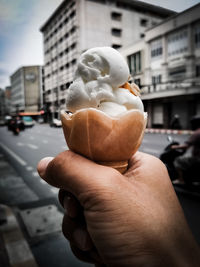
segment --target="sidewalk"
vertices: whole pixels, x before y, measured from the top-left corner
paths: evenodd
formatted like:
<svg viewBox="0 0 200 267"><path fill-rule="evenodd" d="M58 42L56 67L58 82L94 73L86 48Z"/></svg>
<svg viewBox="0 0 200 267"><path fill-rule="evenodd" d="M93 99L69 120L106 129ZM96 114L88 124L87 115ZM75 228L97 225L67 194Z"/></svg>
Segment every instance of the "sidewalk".
<svg viewBox="0 0 200 267"><path fill-rule="evenodd" d="M26 186L22 179L18 176L14 169L10 165L2 154L0 154L0 212L0 266L5 267L37 267L36 262L29 246L20 228L20 226L14 212L14 205L16 205L16 198L18 198L18 204L27 192L30 196L34 198L34 196L30 189ZM19 190L15 190L17 186Z"/></svg>
<svg viewBox="0 0 200 267"><path fill-rule="evenodd" d="M0 267L64 267L68 266L79 267L91 267L91 264L79 261L72 253L69 243L63 236L61 229L63 214L57 199L54 194L50 197L39 198L17 173L11 165L0 151Z"/></svg>

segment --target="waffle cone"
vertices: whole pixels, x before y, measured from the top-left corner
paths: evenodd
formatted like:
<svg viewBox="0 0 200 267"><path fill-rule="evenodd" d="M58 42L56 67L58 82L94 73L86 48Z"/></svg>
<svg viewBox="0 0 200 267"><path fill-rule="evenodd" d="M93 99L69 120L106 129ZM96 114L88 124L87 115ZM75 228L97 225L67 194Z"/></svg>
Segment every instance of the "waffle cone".
<svg viewBox="0 0 200 267"><path fill-rule="evenodd" d="M131 157L138 149L141 143L146 125L146 119L143 112L136 110L130 110L118 118L113 118L100 111L92 108L80 110L71 115L61 111L61 118L64 135L69 149L90 159L100 164L113 167L123 173L127 169L128 161Z"/></svg>

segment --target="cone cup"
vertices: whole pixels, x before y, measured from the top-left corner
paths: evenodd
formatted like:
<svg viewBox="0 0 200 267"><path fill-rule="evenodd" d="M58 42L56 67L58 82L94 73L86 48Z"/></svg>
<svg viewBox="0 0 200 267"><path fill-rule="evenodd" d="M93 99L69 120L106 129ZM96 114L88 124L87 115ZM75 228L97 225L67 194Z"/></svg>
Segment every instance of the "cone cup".
<svg viewBox="0 0 200 267"><path fill-rule="evenodd" d="M90 159L100 164L112 167L123 173L125 172L128 166L128 161L131 157L138 149L141 143L146 125L147 116L143 112L136 110L131 110L116 118L111 117L96 109L92 108L85 109L81 109L73 114L69 114L63 111L61 113L61 118L64 135L69 149Z"/></svg>

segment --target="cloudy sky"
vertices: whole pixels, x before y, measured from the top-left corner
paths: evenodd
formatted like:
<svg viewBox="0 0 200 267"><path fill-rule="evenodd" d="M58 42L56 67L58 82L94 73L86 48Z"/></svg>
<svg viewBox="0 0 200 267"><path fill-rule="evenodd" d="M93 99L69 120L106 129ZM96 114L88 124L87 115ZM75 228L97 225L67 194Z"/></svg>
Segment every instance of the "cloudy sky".
<svg viewBox="0 0 200 267"><path fill-rule="evenodd" d="M12 73L20 67L26 65L38 65L43 64L43 54L42 35L39 30L39 29L55 9L63 0L0 0L0 89L10 84L9 77ZM142 0L145 2L152 4L157 5L180 12L200 2L200 0Z"/></svg>

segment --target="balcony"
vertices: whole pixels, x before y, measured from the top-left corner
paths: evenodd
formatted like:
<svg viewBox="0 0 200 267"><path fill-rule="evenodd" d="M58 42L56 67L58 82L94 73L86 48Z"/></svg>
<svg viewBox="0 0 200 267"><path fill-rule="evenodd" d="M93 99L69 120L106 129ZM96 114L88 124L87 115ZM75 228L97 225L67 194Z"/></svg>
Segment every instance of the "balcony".
<svg viewBox="0 0 200 267"><path fill-rule="evenodd" d="M180 81L176 82L170 82L158 84L141 86L141 98L142 100L146 100L162 98L168 97L189 95L200 94L200 81Z"/></svg>

